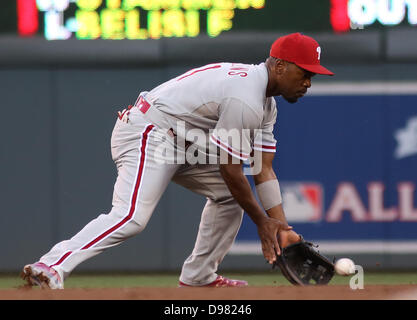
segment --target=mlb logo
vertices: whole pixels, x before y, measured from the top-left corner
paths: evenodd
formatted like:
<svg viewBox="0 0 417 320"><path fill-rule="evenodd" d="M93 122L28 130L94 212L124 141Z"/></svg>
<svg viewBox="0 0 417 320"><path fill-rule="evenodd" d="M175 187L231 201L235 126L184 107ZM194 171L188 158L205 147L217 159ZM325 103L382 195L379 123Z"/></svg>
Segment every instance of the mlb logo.
<svg viewBox="0 0 417 320"><path fill-rule="evenodd" d="M320 183L302 182L280 182L283 202L283 206L287 219L289 223L309 223L321 221L323 214L323 189Z"/></svg>

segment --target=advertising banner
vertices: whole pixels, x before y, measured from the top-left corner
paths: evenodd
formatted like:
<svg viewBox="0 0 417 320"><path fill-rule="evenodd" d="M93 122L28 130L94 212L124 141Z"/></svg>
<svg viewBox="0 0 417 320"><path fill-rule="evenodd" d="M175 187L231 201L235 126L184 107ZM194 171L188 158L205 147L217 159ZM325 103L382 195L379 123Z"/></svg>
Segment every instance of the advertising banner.
<svg viewBox="0 0 417 320"><path fill-rule="evenodd" d="M339 85L332 93L331 87L307 96L295 104L290 104L278 97L278 116L275 128L275 136L278 142L274 168L280 183L284 208L289 224L306 239L318 243L323 252L384 253L417 253L417 204L416 197L417 175L417 84L412 83L404 84L410 90L394 90L390 86L382 83L376 86L371 84L360 85L361 90ZM246 214L231 254L262 254L256 227ZM254 191L253 179L249 178Z"/></svg>

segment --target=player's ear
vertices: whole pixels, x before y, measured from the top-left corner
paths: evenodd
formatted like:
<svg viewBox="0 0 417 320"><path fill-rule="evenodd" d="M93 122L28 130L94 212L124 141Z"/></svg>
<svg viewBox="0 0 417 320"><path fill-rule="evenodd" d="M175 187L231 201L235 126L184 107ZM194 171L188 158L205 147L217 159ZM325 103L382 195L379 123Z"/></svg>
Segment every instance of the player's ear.
<svg viewBox="0 0 417 320"><path fill-rule="evenodd" d="M279 59L277 59L275 60L274 69L277 75L281 75L284 74L287 68L287 64L286 61Z"/></svg>

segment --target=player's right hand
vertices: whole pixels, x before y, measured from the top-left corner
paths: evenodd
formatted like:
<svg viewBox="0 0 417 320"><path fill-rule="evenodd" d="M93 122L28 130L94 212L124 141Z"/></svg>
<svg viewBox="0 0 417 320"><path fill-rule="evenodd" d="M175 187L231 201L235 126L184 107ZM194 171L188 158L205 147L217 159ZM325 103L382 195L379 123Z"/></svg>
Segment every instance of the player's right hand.
<svg viewBox="0 0 417 320"><path fill-rule="evenodd" d="M280 247L278 241L278 235L280 231L285 230L292 230L291 226L276 219L265 216L265 218L257 225L258 229L258 233L261 241L263 254L268 263L272 264L276 259L276 254L280 255L281 253Z"/></svg>
<svg viewBox="0 0 417 320"><path fill-rule="evenodd" d="M302 237L297 233L293 230L281 230L279 233L279 239L278 237L279 243L281 248L284 248L294 243L301 241Z"/></svg>

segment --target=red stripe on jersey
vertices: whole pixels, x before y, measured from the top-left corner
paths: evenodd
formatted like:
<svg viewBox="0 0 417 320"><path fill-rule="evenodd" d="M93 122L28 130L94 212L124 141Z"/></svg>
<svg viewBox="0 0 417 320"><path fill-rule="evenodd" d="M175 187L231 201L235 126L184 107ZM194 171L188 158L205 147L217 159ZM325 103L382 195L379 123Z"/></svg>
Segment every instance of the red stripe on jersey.
<svg viewBox="0 0 417 320"><path fill-rule="evenodd" d="M264 149L268 149L275 150L276 148L276 146L259 145L255 145L255 147Z"/></svg>
<svg viewBox="0 0 417 320"><path fill-rule="evenodd" d="M230 147L227 145L223 143L213 135L210 137L212 137L215 142L215 143L224 148L230 153L234 155L240 157L238 158L243 158L243 160L246 160L248 158L248 154L240 153L234 150Z"/></svg>
<svg viewBox="0 0 417 320"><path fill-rule="evenodd" d="M206 67L208 68L199 69L195 70L189 74L183 76L177 79L177 81L181 80L185 78L195 74L196 73L212 69L216 69L221 67L221 65L214 65L216 66Z"/></svg>

